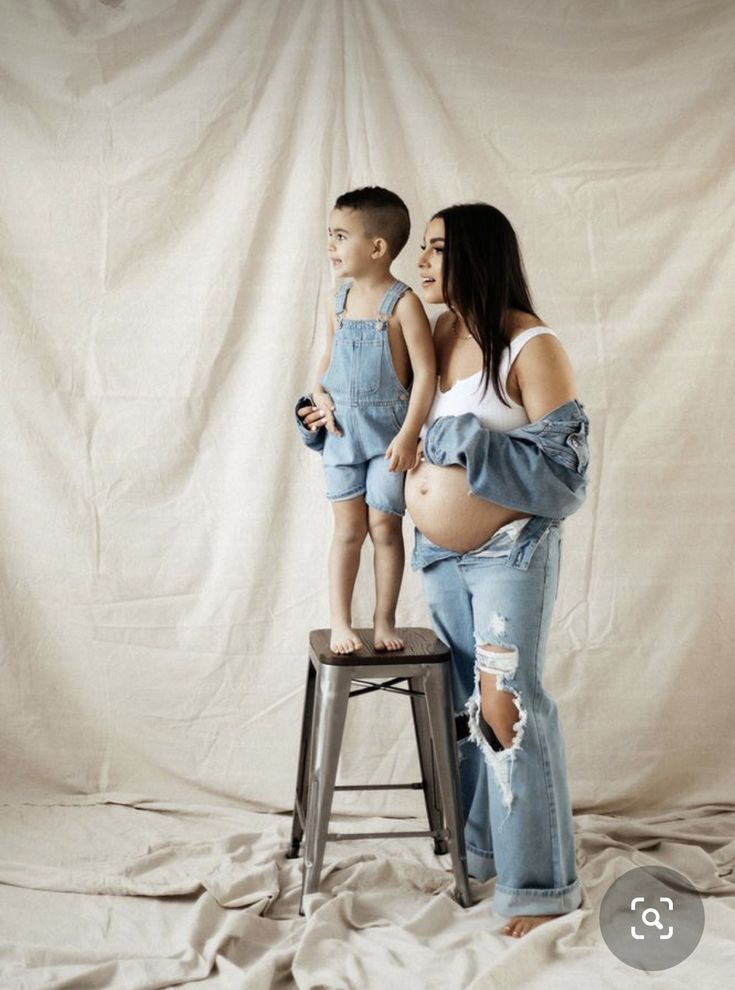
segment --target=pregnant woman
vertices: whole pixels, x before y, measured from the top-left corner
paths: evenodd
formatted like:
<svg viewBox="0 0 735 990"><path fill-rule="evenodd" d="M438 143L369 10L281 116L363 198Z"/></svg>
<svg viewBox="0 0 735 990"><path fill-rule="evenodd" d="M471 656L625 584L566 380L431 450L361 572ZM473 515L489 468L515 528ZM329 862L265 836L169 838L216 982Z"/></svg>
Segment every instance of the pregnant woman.
<svg viewBox="0 0 735 990"><path fill-rule="evenodd" d="M450 207L433 215L427 227L419 264L425 301L447 305L434 330L439 385L423 436L423 462L406 476L406 503L417 530L412 566L421 570L429 610L436 633L451 649L469 873L481 881L496 876L494 910L510 919L502 931L517 938L544 921L575 909L581 903L562 733L555 704L542 685L544 655L558 581L562 519L578 508L584 499L588 421L577 399L571 365L556 335L535 315L526 283L516 236L506 217L491 205L476 203ZM319 427L319 413L310 407L299 410L305 427Z"/></svg>
<svg viewBox="0 0 735 990"><path fill-rule="evenodd" d="M434 629L452 650L469 873L481 880L496 876L494 908L510 918L503 933L520 937L542 922L576 908L582 899L575 867L574 839L563 742L556 706L542 685L544 655L558 580L562 518L579 507L584 496L588 421L578 401L571 366L559 339L533 311L515 234L506 217L494 207L482 203L454 206L433 215L419 261L424 301L450 307L438 319L434 335L439 381L423 439L424 462L406 476L406 502L417 531L412 566L421 570Z"/></svg>

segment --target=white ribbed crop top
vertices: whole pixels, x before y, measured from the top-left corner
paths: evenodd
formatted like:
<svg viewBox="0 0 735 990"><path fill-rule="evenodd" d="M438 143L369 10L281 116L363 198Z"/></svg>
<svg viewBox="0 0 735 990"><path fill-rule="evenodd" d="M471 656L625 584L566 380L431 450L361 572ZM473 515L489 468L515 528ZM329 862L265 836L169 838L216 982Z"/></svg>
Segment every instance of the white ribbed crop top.
<svg viewBox="0 0 735 990"><path fill-rule="evenodd" d="M467 413L475 414L486 429L505 433L530 422L523 406L515 402L507 395L506 386L509 371L518 354L528 341L539 335L545 334L558 335L546 326L536 326L519 333L504 350L499 367L499 388L510 403L510 407L503 405L490 383L484 397L482 395L482 370L464 379L458 379L452 387L445 392L441 392L438 379L436 393L426 421L426 427L441 416L455 416Z"/></svg>

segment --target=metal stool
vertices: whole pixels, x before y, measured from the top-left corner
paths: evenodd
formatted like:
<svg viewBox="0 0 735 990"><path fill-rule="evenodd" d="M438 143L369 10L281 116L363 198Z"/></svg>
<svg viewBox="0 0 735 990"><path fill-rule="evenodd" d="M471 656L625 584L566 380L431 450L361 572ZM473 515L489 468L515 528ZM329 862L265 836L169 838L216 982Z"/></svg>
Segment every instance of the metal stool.
<svg viewBox="0 0 735 990"><path fill-rule="evenodd" d="M464 908L472 905L467 868L451 688L449 649L428 628L401 629L405 650L376 652L372 646L372 630L361 629L357 631L365 646L357 652L345 655L333 654L329 646L330 629L311 630L309 638L309 656L291 842L286 858L297 858L302 840L305 848L300 914L304 915L304 897L318 890L326 841L352 840L387 835L408 837L433 836L435 854L451 853L455 885L455 898ZM349 698L377 690L392 691L410 696L422 779L418 783L334 787ZM327 832L334 790L407 789L423 789L430 830L416 831L341 834ZM407 689L395 686L407 680ZM353 682L363 686L352 690Z"/></svg>

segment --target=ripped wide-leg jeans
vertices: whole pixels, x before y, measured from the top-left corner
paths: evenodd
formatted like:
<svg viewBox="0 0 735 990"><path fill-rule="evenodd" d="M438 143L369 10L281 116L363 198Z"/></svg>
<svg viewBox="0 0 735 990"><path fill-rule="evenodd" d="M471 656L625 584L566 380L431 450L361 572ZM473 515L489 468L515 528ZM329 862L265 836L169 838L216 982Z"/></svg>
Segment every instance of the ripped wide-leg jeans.
<svg viewBox="0 0 735 990"><path fill-rule="evenodd" d="M456 714L467 713L470 735L459 741L459 761L469 873L481 881L496 877L493 908L504 916L566 913L581 903L581 887L576 875L574 836L563 739L556 704L542 687L544 656L558 583L561 531L559 523L552 524L521 554L515 544L525 538L511 524L498 530L486 544L470 553L445 555L423 566L424 589L435 633L451 648L453 688ZM512 693L518 713L511 747L492 747L479 729L480 670L496 675L496 688ZM439 550L419 534L418 538L429 552ZM505 647L509 653L480 648L489 645Z"/></svg>

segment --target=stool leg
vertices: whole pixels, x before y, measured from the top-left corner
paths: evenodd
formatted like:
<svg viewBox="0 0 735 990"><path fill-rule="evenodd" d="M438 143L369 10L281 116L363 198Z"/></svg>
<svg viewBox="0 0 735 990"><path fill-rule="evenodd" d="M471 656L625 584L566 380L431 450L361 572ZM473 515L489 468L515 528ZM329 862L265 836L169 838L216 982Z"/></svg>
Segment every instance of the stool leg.
<svg viewBox="0 0 735 990"><path fill-rule="evenodd" d="M429 829L435 832L443 829L443 814L440 795L438 791L435 762L432 750L432 744L425 698L411 694L411 703L421 774L428 819ZM434 851L438 856L448 851L446 839L434 837ZM409 687L412 692L423 692L423 678L408 678Z"/></svg>
<svg viewBox="0 0 735 990"><path fill-rule="evenodd" d="M316 708L312 739L313 753L311 764L305 836L302 894L299 913L303 914L304 897L318 890L331 809L334 788L352 679L350 670L327 664L319 664L316 685Z"/></svg>
<svg viewBox="0 0 735 990"><path fill-rule="evenodd" d="M285 857L290 859L298 857L304 830L299 811L305 820L308 804L308 787L310 775L309 766L312 747L311 743L313 720L316 677L316 671L310 657L309 659L303 709L300 747L290 848Z"/></svg>
<svg viewBox="0 0 735 990"><path fill-rule="evenodd" d="M472 903L467 872L466 851L454 722L452 706L452 690L448 663L428 664L424 682L428 714L434 746L439 782L439 787L444 808L448 833L448 845L452 860L457 900L464 907L469 907Z"/></svg>

